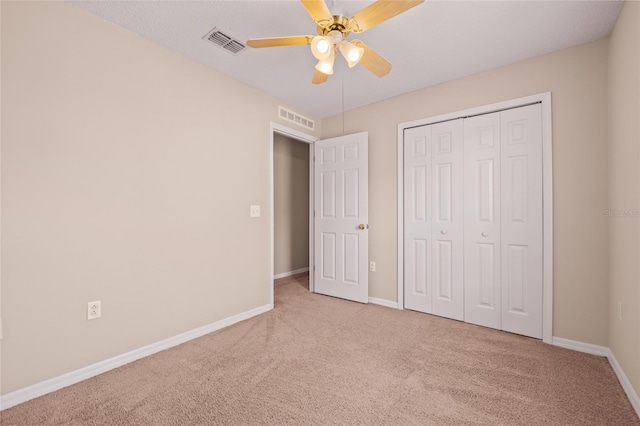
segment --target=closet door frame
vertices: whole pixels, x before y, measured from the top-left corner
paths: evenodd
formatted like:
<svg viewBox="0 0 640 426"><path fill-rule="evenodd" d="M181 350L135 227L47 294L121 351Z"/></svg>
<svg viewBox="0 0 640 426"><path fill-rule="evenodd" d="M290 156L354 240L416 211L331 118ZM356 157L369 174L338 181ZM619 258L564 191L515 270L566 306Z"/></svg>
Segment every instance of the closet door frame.
<svg viewBox="0 0 640 426"><path fill-rule="evenodd" d="M543 198L543 335L543 342L551 344L553 337L553 199L552 172L552 129L551 92L548 92L529 96L432 117L398 124L397 153L398 169L398 229L397 278L398 290L398 309L404 309L404 200L403 196L404 190L403 176L404 172L404 131L409 128L433 124L444 121L501 111L537 103L541 103L542 119L542 156Z"/></svg>

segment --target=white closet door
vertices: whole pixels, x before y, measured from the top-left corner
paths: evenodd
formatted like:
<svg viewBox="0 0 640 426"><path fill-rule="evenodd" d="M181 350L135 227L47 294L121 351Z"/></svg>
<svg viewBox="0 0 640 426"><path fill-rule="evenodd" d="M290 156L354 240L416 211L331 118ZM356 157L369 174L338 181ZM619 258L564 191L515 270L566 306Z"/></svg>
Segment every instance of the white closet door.
<svg viewBox="0 0 640 426"><path fill-rule="evenodd" d="M433 251L432 264L432 312L437 315L458 320L464 320L463 283L463 119L454 120L432 125L432 160L433 174L432 185L433 191L432 208L433 213L432 234Z"/></svg>
<svg viewBox="0 0 640 426"><path fill-rule="evenodd" d="M405 308L427 313L432 313L431 282L430 278L431 268L431 238L432 220L431 216L432 180L431 147L431 126L422 126L406 130L404 136L404 280L404 302Z"/></svg>
<svg viewBox="0 0 640 426"><path fill-rule="evenodd" d="M501 282L502 292L502 330L542 339L543 240L542 193L542 155L541 108L540 104L526 106L501 112L501 160L502 178L501 191L502 195L501 212L502 234L501 244L502 260Z"/></svg>
<svg viewBox="0 0 640 426"><path fill-rule="evenodd" d="M464 196L465 202L464 225L465 240L464 257L464 292L465 304L464 313L466 322L501 329L500 248L501 234L500 183L500 113L493 113L465 119L464 126L465 145L464 150Z"/></svg>
<svg viewBox="0 0 640 426"><path fill-rule="evenodd" d="M463 130L462 119L410 129L405 132L404 157L404 191L405 261L404 268L405 278L404 295L406 308L460 320L464 318L463 289L463 180L462 176L463 158Z"/></svg>

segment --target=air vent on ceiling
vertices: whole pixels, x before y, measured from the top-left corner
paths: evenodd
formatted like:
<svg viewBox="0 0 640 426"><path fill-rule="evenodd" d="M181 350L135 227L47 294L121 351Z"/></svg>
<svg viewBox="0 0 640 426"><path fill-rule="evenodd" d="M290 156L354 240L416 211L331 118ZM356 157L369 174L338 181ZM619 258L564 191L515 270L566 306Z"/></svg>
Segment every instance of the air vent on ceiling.
<svg viewBox="0 0 640 426"><path fill-rule="evenodd" d="M242 51L246 46L242 43L231 36L225 33L215 27L203 37L203 39L212 43L235 55Z"/></svg>
<svg viewBox="0 0 640 426"><path fill-rule="evenodd" d="M311 130L314 130L314 120L308 118L296 113L279 105L278 110L279 117L287 121L294 123Z"/></svg>

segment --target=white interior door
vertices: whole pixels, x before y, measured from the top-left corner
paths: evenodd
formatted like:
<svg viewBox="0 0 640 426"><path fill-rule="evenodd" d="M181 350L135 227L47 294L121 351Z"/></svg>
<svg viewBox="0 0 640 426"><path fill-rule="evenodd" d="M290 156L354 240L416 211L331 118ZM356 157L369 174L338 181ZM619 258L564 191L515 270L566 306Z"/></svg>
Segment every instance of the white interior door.
<svg viewBox="0 0 640 426"><path fill-rule="evenodd" d="M463 287L463 124L461 119L409 129L405 132L404 157L404 225L405 259L404 268L405 284L404 304L406 308L460 320L464 318Z"/></svg>
<svg viewBox="0 0 640 426"><path fill-rule="evenodd" d="M464 196L466 204L464 221L465 243L464 257L465 293L465 321L483 326L501 329L500 246L501 238L500 216L501 212L500 203L500 113L493 113L465 119L464 127L465 139L465 156Z"/></svg>
<svg viewBox="0 0 640 426"><path fill-rule="evenodd" d="M368 304L368 132L355 134L314 142L314 176L315 193L314 239L314 272L315 292Z"/></svg>
<svg viewBox="0 0 640 426"><path fill-rule="evenodd" d="M502 326L503 330L542 339L543 259L542 152L541 104L536 104L501 112L501 191L502 195L501 210L501 248Z"/></svg>

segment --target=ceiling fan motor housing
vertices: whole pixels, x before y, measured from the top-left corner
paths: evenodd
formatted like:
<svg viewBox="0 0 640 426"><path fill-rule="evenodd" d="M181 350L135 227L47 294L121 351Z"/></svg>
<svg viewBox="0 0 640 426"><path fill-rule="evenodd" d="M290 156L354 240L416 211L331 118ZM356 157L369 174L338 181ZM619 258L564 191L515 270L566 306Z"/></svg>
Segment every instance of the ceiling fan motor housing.
<svg viewBox="0 0 640 426"><path fill-rule="evenodd" d="M352 30L351 27L351 23L352 19L347 18L341 15L333 15L333 22L320 22L317 28L317 32L319 35L333 37L335 32L339 32L343 40L347 37Z"/></svg>

